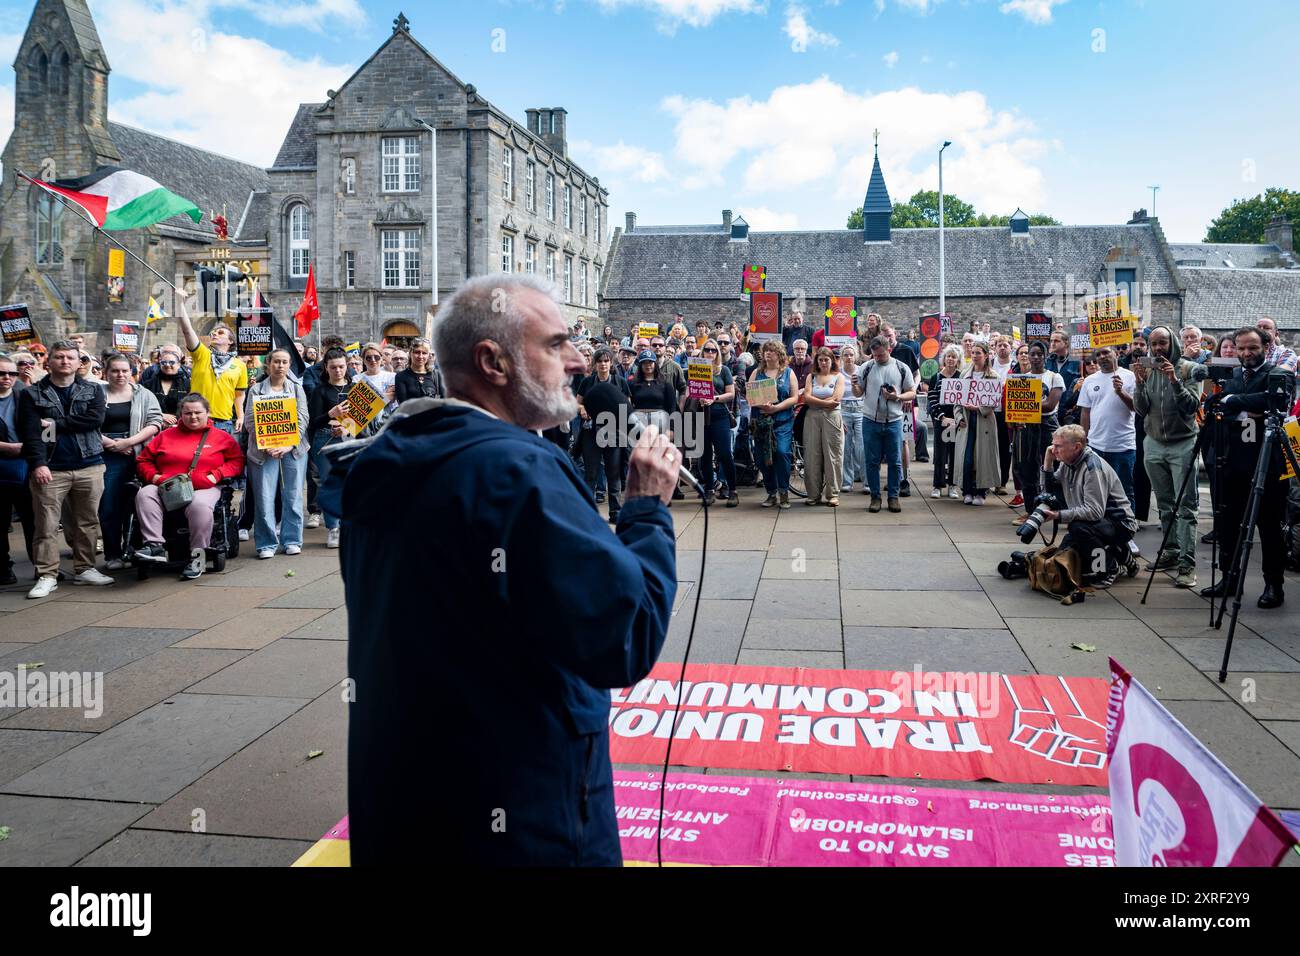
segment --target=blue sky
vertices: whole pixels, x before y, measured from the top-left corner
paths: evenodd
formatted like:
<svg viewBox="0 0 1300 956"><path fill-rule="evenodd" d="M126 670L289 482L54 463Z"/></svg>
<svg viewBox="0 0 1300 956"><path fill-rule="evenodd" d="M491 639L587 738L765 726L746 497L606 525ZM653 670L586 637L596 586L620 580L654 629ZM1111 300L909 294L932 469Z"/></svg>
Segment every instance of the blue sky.
<svg viewBox="0 0 1300 956"><path fill-rule="evenodd" d="M89 0L111 61L110 116L256 163L269 165L297 102L322 99L385 40L403 3L414 35L457 75L521 122L528 106L564 106L569 112L570 154L611 190L612 224L634 209L643 223L715 221L724 207L743 213L755 228L839 228L865 191L876 127L887 182L896 201L937 184L936 148L950 138L944 164L945 188L986 212L1043 211L1069 223L1122 223L1161 186L1155 208L1171 240L1197 240L1224 205L1275 184L1300 189L1300 124L1296 124L1285 52L1300 23L1295 3L1149 0L803 0L489 0L411 4L408 0ZM34 3L0 0L0 60L10 63ZM0 73L0 141L12 125L12 72Z"/></svg>

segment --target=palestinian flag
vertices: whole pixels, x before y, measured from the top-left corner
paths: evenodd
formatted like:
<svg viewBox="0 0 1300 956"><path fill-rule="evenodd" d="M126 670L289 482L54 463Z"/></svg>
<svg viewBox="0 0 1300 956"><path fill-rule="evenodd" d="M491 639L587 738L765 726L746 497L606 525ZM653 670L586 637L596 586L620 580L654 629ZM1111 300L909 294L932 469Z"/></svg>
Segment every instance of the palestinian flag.
<svg viewBox="0 0 1300 956"><path fill-rule="evenodd" d="M106 165L86 177L48 182L30 179L33 184L80 206L99 227L105 230L123 230L147 227L179 214L188 215L196 224L202 220L202 213L195 203L169 191L157 182L136 172Z"/></svg>

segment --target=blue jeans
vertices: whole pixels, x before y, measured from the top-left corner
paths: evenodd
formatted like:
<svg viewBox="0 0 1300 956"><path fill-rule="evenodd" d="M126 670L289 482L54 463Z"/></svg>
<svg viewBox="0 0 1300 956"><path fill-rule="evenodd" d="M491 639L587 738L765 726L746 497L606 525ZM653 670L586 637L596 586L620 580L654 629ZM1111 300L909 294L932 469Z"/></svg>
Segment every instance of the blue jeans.
<svg viewBox="0 0 1300 956"><path fill-rule="evenodd" d="M782 421L778 421L774 424L773 433L774 452L771 466L762 466L764 485L768 494L772 495L781 492L788 492L789 488L792 458L793 424L792 417Z"/></svg>
<svg viewBox="0 0 1300 956"><path fill-rule="evenodd" d="M257 550L277 548L275 505L277 488L283 480L281 521L278 544L285 546L294 545L301 546L303 535L304 486L307 462L307 455L295 455L291 453L278 460L268 457L262 464L250 464L249 481L256 504L254 528L254 540Z"/></svg>
<svg viewBox="0 0 1300 956"><path fill-rule="evenodd" d="M872 497L880 498L880 466L883 459L887 464L887 497L896 499L899 495L902 467L902 419L883 424L863 417L864 448L867 485Z"/></svg>
<svg viewBox="0 0 1300 956"><path fill-rule="evenodd" d="M234 437L234 420L224 420L210 419L211 426L227 433Z"/></svg>
<svg viewBox="0 0 1300 956"><path fill-rule="evenodd" d="M110 560L123 558L123 530L125 519L134 505L134 500L124 501L124 487L136 475L136 458L133 450L131 454L121 454L104 451L103 456L105 467L103 492L100 499L98 512L105 559Z"/></svg>
<svg viewBox="0 0 1300 956"><path fill-rule="evenodd" d="M1124 451L1110 452L1097 450L1097 454L1112 467L1119 477L1131 508L1136 509L1136 497L1134 483L1134 471L1136 463L1136 448Z"/></svg>
<svg viewBox="0 0 1300 956"><path fill-rule="evenodd" d="M856 414L845 412L841 406L845 437L844 443L843 486L851 486L856 479L865 481L864 440L863 417L860 412Z"/></svg>
<svg viewBox="0 0 1300 956"><path fill-rule="evenodd" d="M323 486L329 471L328 460L323 453L323 449L327 446L338 442L343 439L335 439L329 429L318 429L311 435L310 450L310 459L315 465L318 477L318 484ZM325 526L329 531L340 526L340 520L326 512L322 512Z"/></svg>

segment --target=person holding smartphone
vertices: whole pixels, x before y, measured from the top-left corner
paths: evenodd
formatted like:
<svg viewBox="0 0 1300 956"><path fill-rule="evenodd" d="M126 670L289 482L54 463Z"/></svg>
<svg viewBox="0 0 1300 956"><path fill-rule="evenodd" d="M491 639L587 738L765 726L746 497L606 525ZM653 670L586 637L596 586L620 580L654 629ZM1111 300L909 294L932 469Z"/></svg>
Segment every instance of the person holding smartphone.
<svg viewBox="0 0 1300 956"><path fill-rule="evenodd" d="M875 513L881 510L880 467L883 460L887 463L887 487L888 507L891 512L900 512L899 493L902 474L902 447L903 401L914 401L916 394L915 381L909 368L890 355L891 345L886 337L879 335L870 341L872 360L863 364L853 385L853 394L863 398L863 420L867 491L871 496L868 512Z"/></svg>

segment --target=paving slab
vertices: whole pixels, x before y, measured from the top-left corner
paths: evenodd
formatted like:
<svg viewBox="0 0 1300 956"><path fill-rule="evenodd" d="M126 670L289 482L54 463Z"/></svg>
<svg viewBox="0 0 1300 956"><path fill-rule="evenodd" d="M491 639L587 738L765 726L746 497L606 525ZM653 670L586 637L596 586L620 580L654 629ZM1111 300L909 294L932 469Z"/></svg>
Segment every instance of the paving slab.
<svg viewBox="0 0 1300 956"><path fill-rule="evenodd" d="M792 560L798 557L806 559L836 559L838 555L836 533L814 532L792 532L772 535L770 545L764 545L769 558Z"/></svg>
<svg viewBox="0 0 1300 956"><path fill-rule="evenodd" d="M842 652L842 627L838 617L834 619L751 619L745 631L742 649L747 650L763 650L767 649Z"/></svg>
<svg viewBox="0 0 1300 956"><path fill-rule="evenodd" d="M334 609L343 605L345 600L342 578L335 572L305 586L262 602L259 606L271 608L319 608Z"/></svg>
<svg viewBox="0 0 1300 956"><path fill-rule="evenodd" d="M1300 662L1286 654L1264 639L1243 638L1235 635L1229 665L1229 675L1262 672L1300 673ZM1171 638L1167 641L1197 669L1217 673L1222 661L1227 631L1225 626L1220 636L1199 638Z"/></svg>
<svg viewBox="0 0 1300 956"><path fill-rule="evenodd" d="M346 607L342 607L326 612L323 616L315 618L310 623L284 636L296 639L304 639L346 641L348 637L347 626L347 612Z"/></svg>
<svg viewBox="0 0 1300 956"><path fill-rule="evenodd" d="M829 617L839 615L839 586L836 581L763 579L760 583L754 601L751 617L755 619L799 619Z"/></svg>
<svg viewBox="0 0 1300 956"><path fill-rule="evenodd" d="M182 694L148 709L3 786L5 793L155 803L164 801L308 703L304 700L283 698Z"/></svg>
<svg viewBox="0 0 1300 956"><path fill-rule="evenodd" d="M121 612L121 606L113 603L32 601L27 608L6 616L0 624L6 638L25 643L37 643L99 621Z"/></svg>
<svg viewBox="0 0 1300 956"><path fill-rule="evenodd" d="M1104 590L1088 593L1084 602L1066 606L1052 596L1032 590L1025 579L1009 581L997 577L980 579L985 591L1004 618L1035 617L1056 619L1134 621L1133 614Z"/></svg>
<svg viewBox="0 0 1300 956"><path fill-rule="evenodd" d="M693 663L713 663L734 664L741 647L746 624L750 617L751 601L701 599L699 613L689 659ZM693 602L676 613L671 622L668 635L658 660L665 662L680 662L684 654L691 625Z"/></svg>
<svg viewBox="0 0 1300 956"><path fill-rule="evenodd" d="M807 506L802 501L793 505L789 511L781 512L778 516L774 530L778 533L804 533L813 532L832 533L836 531L837 518L831 509L820 506Z"/></svg>
<svg viewBox="0 0 1300 956"><path fill-rule="evenodd" d="M1264 803L1274 807L1300 807L1300 757L1285 746L1262 725L1243 710L1239 705L1227 700L1213 701L1170 701L1167 707L1181 723L1238 776Z"/></svg>
<svg viewBox="0 0 1300 956"><path fill-rule="evenodd" d="M1134 610L1134 615L1145 625L1164 638L1191 637L1215 638L1222 640L1226 637L1228 622L1226 617L1221 628L1216 630L1210 625L1207 609L1176 609L1148 610L1139 608ZM1257 633L1240 624L1233 639L1260 637Z"/></svg>
<svg viewBox="0 0 1300 956"><path fill-rule="evenodd" d="M837 524L881 529L882 534L899 526L926 526L937 530L939 519L930 511L910 506L906 499L900 501L903 511L899 513L892 513L887 510L887 504L882 493L882 511L873 514L867 510L871 497L856 493L850 496L841 495L841 505L836 511Z"/></svg>
<svg viewBox="0 0 1300 956"><path fill-rule="evenodd" d="M1114 657L1160 700L1221 700L1221 695L1197 668L1190 665L1166 642L1137 622L1127 627L1113 627L1113 622L1065 621L1008 617L1007 624L1038 673L1071 676L1089 676L1109 679L1108 658ZM1080 651L1071 646L1076 643L1094 646L1096 651Z"/></svg>
<svg viewBox="0 0 1300 956"><path fill-rule="evenodd" d="M1262 725L1272 733L1288 747L1291 751L1300 757L1300 722L1292 721L1263 721ZM1293 808L1300 809L1300 804L1291 804Z"/></svg>
<svg viewBox="0 0 1300 956"><path fill-rule="evenodd" d="M33 582L20 578L26 582L22 586L0 590L0 612L16 612L33 606L36 602L25 597Z"/></svg>
<svg viewBox="0 0 1300 956"><path fill-rule="evenodd" d="M257 560L241 562L241 566L220 575L204 575L197 583L201 586L234 587L265 587L271 582L285 581L286 586L299 587L339 571L339 560L335 551L325 555L311 555L305 552L296 556L281 555L269 562ZM293 572L292 577L284 577L289 570Z"/></svg>
<svg viewBox="0 0 1300 956"><path fill-rule="evenodd" d="M763 566L761 578L770 579L803 581L810 580L836 581L839 577L840 562L827 559L804 559L776 558L767 558Z"/></svg>
<svg viewBox="0 0 1300 956"><path fill-rule="evenodd" d="M758 585L766 556L766 551L715 551L711 549L703 568L704 580L702 597L708 599L741 600L752 600ZM677 555L678 581L699 581L701 552L679 550Z"/></svg>
<svg viewBox="0 0 1300 956"><path fill-rule="evenodd" d="M218 673L189 687L190 694L245 695L256 697L315 698L347 677L347 647L345 643L280 639L260 650L249 654Z"/></svg>
<svg viewBox="0 0 1300 956"><path fill-rule="evenodd" d="M178 693L245 656L246 651L191 649L168 647L116 669L104 676L102 688L102 708L100 714L89 716L85 707L30 707L5 720L0 726L48 730L102 732Z"/></svg>
<svg viewBox="0 0 1300 956"><path fill-rule="evenodd" d="M194 808L204 808L206 833L316 840L347 812L347 706L339 692L329 691L180 792L137 823L138 828L189 831ZM311 759L307 754L321 750L320 755Z"/></svg>
<svg viewBox="0 0 1300 956"><path fill-rule="evenodd" d="M19 777L49 760L91 738L94 734L18 729L0 727L0 786Z"/></svg>
<svg viewBox="0 0 1300 956"><path fill-rule="evenodd" d="M1034 668L1008 629L867 627L845 626L844 631L845 664L852 669L875 670L913 670L966 673L976 672L1022 674L1035 673Z"/></svg>
<svg viewBox="0 0 1300 956"><path fill-rule="evenodd" d="M303 627L317 618L329 613L323 609L309 608L287 608L279 609L257 608L245 611L181 642L176 646L188 648L210 648L256 650L264 647L277 639Z"/></svg>
<svg viewBox="0 0 1300 956"><path fill-rule="evenodd" d="M1217 669L1212 672L1207 672L1206 676L1219 691L1242 706L1251 716L1260 721L1300 721L1300 673L1246 673L1230 672L1224 685L1217 683Z"/></svg>
<svg viewBox="0 0 1300 956"><path fill-rule="evenodd" d="M984 593L977 591L946 591L910 592L905 596L896 597L877 591L845 589L841 593L842 620L845 626L965 628L999 628L1003 626L1002 618Z"/></svg>
<svg viewBox="0 0 1300 956"><path fill-rule="evenodd" d="M709 533L709 549L730 550L761 550L766 548L770 540L775 519L756 518L752 524L730 521L716 521L711 515ZM700 550L703 540L703 520L696 520L678 538L678 549ZM737 511L741 516L751 510L742 505Z"/></svg>
<svg viewBox="0 0 1300 956"><path fill-rule="evenodd" d="M891 552L951 553L954 545L941 528L932 526L904 525L891 527L882 534L863 533L860 527L850 522L841 522L838 528L838 543L841 554L854 551L876 552L886 545Z"/></svg>
<svg viewBox="0 0 1300 956"><path fill-rule="evenodd" d="M980 583L959 554L911 553L907 552L897 553L883 551L877 554L841 553L839 578L842 588L852 590L913 591L980 591ZM899 600L912 600L910 596Z"/></svg>
<svg viewBox="0 0 1300 956"><path fill-rule="evenodd" d="M737 663L743 665L820 668L829 669L844 669L844 657L841 651L813 651L803 650L797 651L770 649L754 649L750 650L742 648Z"/></svg>
<svg viewBox="0 0 1300 956"><path fill-rule="evenodd" d="M48 600L52 602L97 602L130 605L142 605L164 598L183 599L194 584L187 582L180 582L178 574L169 572L156 574L145 581L139 581L134 570L111 574L115 579L115 585L102 587L73 586L67 581L60 583L59 587ZM38 603L32 600L29 604Z"/></svg>
<svg viewBox="0 0 1300 956"><path fill-rule="evenodd" d="M0 658L12 652L32 646L25 643L14 643L8 642L6 643L0 643ZM0 625L3 625L3 618L0 618Z"/></svg>
<svg viewBox="0 0 1300 956"><path fill-rule="evenodd" d="M77 865L81 867L288 867L313 845L314 841L250 838L201 833L128 829L81 860Z"/></svg>
<svg viewBox="0 0 1300 956"><path fill-rule="evenodd" d="M289 589L281 587L206 587L191 587L187 590L122 612L99 622L103 627L152 627L162 623L172 627L183 627L202 631L285 593Z"/></svg>
<svg viewBox="0 0 1300 956"><path fill-rule="evenodd" d="M149 805L83 800L74 800L0 794L0 821L11 830L8 840L0 841L0 867L43 866L71 866L152 809Z"/></svg>
<svg viewBox="0 0 1300 956"><path fill-rule="evenodd" d="M997 567L999 563L1010 559L1011 552L1018 550L1025 551L1033 549L1018 542L1000 543L960 541L954 545L950 543L947 550L955 546L970 569L977 577L1000 577Z"/></svg>

